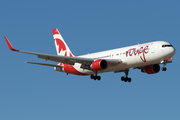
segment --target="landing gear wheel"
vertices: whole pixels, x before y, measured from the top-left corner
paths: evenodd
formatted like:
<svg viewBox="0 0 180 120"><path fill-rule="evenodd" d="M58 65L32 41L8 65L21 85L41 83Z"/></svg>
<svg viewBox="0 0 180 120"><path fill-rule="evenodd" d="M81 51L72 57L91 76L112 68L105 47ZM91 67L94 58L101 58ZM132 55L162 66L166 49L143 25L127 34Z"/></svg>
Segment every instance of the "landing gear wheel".
<svg viewBox="0 0 180 120"><path fill-rule="evenodd" d="M99 80L97 81L101 80L101 77L96 75L91 75L90 78L95 80Z"/></svg>
<svg viewBox="0 0 180 120"><path fill-rule="evenodd" d="M128 78L129 69L128 69L126 70L125 71L126 77L122 76L121 79L122 81L127 82L131 82L131 78Z"/></svg>
<svg viewBox="0 0 180 120"><path fill-rule="evenodd" d="M131 78L128 78L128 82L131 82Z"/></svg>
<svg viewBox="0 0 180 120"><path fill-rule="evenodd" d="M166 71L168 69L166 67L162 67L162 71Z"/></svg>
<svg viewBox="0 0 180 120"><path fill-rule="evenodd" d="M91 75L90 78L93 79L94 79L94 75Z"/></svg>
<svg viewBox="0 0 180 120"><path fill-rule="evenodd" d="M123 75L121 78L121 81L125 81L123 80L125 79Z"/></svg>
<svg viewBox="0 0 180 120"><path fill-rule="evenodd" d="M127 82L131 82L131 78L126 77L122 76L121 79L122 81Z"/></svg>
<svg viewBox="0 0 180 120"><path fill-rule="evenodd" d="M98 81L102 80L101 79L101 77L99 76L97 76Z"/></svg>

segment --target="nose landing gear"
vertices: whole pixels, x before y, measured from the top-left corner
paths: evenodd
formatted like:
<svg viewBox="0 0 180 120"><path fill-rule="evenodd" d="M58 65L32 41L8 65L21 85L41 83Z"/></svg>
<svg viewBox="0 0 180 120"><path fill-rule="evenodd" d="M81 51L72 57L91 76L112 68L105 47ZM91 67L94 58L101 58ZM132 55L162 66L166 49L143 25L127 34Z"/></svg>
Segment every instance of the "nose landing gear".
<svg viewBox="0 0 180 120"><path fill-rule="evenodd" d="M161 69L162 71L166 71L168 69L164 66L166 66L167 61L162 61L161 64L162 62L163 66Z"/></svg>
<svg viewBox="0 0 180 120"><path fill-rule="evenodd" d="M168 69L166 67L162 67L161 69L162 71L166 71Z"/></svg>

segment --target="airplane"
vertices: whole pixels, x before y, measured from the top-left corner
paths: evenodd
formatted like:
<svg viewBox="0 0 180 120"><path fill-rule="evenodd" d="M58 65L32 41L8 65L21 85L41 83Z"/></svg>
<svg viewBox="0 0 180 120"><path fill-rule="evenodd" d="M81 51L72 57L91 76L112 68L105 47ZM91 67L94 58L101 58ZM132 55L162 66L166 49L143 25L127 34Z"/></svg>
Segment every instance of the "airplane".
<svg viewBox="0 0 180 120"><path fill-rule="evenodd" d="M175 54L175 49L170 43L163 41L158 41L141 44L136 45L127 47L120 48L89 54L78 56L74 56L73 54L64 40L57 28L56 29L52 29L57 55L40 53L25 51L14 49L10 42L9 41L5 35L5 39L7 43L10 50L14 51L38 56L38 58L39 58L56 62L58 62L58 64L37 63L35 62L25 62L27 63L54 67L55 70L60 72L64 72L68 74L72 74L76 75L85 76L89 75L91 79L97 80L101 80L101 77L97 74L108 72L115 72L113 73L124 72L125 74L126 75L121 77L121 80L125 82L131 82L131 78L129 76L128 78L129 70L130 68L137 69L141 70L141 72L149 74L154 74L159 72L160 70L165 71L168 69L165 67L167 63L171 63L172 62L172 58ZM163 65L162 69L159 64L163 64Z"/></svg>

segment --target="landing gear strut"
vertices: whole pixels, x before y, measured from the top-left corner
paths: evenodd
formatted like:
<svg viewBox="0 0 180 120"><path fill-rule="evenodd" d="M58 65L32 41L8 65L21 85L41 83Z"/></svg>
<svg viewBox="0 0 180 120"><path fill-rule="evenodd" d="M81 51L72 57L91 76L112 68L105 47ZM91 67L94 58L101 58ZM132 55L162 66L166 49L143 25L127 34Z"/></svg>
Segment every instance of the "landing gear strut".
<svg viewBox="0 0 180 120"><path fill-rule="evenodd" d="M131 82L131 78L128 78L129 70L127 70L125 71L126 77L122 76L121 79L122 81L127 82Z"/></svg>
<svg viewBox="0 0 180 120"><path fill-rule="evenodd" d="M95 80L99 80L97 81L101 80L101 78L99 75L98 77L96 73L95 75L91 75L90 78Z"/></svg>

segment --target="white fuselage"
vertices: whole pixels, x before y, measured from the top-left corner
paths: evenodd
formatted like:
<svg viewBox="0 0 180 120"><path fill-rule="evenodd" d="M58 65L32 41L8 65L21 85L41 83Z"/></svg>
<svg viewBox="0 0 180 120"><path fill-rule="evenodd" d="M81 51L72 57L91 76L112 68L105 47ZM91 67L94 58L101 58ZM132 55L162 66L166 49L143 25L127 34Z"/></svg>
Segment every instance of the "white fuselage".
<svg viewBox="0 0 180 120"><path fill-rule="evenodd" d="M126 47L110 50L99 52L85 55L77 56L80 57L88 58L103 59L119 59L123 62L119 64L114 66L108 67L104 70L98 71L98 73L109 72L113 71L116 72L125 70L131 68L135 68L142 67L148 65L154 64L158 64L162 61L165 60L169 60L175 53L175 49L172 47L161 47L164 45L171 45L167 42L163 41L155 41L157 42L153 42L142 44ZM80 68L81 64L77 63L74 66L75 69L82 73L87 74L93 74L96 73L90 70Z"/></svg>

